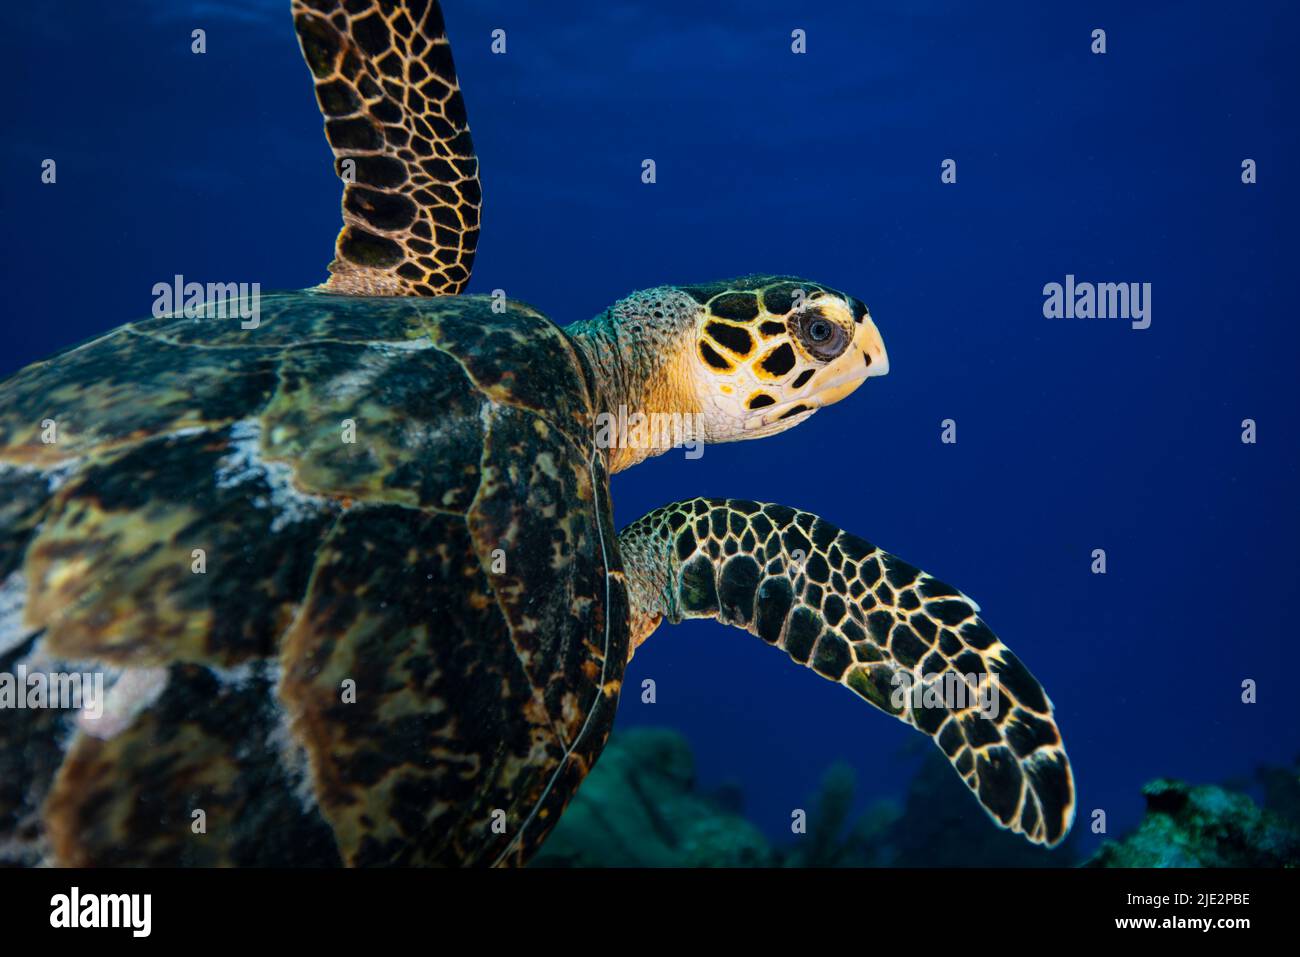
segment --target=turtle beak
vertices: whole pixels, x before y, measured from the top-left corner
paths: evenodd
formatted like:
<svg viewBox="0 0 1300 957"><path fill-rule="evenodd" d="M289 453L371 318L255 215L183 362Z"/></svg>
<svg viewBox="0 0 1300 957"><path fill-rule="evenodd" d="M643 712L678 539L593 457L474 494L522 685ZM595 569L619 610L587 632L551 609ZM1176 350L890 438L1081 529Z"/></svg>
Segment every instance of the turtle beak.
<svg viewBox="0 0 1300 957"><path fill-rule="evenodd" d="M848 396L869 378L886 375L889 370L889 360L881 335L869 315L859 324L847 357L843 355L839 361L848 368L830 383L819 388L817 396L818 404L822 406L833 404Z"/></svg>
<svg viewBox="0 0 1300 957"><path fill-rule="evenodd" d="M889 370L889 361L882 337L870 316L866 316L862 321L854 338L854 345L861 354L867 369L866 377L885 376Z"/></svg>

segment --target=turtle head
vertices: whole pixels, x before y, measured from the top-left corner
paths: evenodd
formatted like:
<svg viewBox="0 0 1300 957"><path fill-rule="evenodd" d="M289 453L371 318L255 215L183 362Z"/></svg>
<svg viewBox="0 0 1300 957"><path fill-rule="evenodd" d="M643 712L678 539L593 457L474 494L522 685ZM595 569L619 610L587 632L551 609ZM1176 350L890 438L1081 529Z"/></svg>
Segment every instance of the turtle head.
<svg viewBox="0 0 1300 957"><path fill-rule="evenodd" d="M569 326L569 333L589 359L599 385L601 411L624 422L627 415L687 417L692 437L706 444L772 436L802 422L820 409L849 395L868 378L888 372L888 360L883 341L865 305L858 299L818 283L787 277L753 276L710 284L661 287L631 294L594 319ZM611 453L611 471L617 471L667 449L661 442L644 449L631 442Z"/></svg>
<svg viewBox="0 0 1300 957"><path fill-rule="evenodd" d="M773 435L805 420L821 408L834 403L856 390L867 378L887 374L888 360L883 341L865 305L857 298L813 282L786 277L749 277L716 284L680 287L698 306L690 343L690 357L697 398L709 423L708 441L731 441Z"/></svg>

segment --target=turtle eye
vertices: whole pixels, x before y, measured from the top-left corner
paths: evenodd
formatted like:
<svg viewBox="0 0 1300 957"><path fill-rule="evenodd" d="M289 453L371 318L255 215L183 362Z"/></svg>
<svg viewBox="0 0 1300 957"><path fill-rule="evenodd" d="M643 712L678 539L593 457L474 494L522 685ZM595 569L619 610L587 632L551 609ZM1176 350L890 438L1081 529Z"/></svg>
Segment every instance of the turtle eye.
<svg viewBox="0 0 1300 957"><path fill-rule="evenodd" d="M823 361L834 359L843 352L849 341L849 337L839 325L831 320L818 308L814 307L799 314L791 320L793 331L801 343L812 356Z"/></svg>

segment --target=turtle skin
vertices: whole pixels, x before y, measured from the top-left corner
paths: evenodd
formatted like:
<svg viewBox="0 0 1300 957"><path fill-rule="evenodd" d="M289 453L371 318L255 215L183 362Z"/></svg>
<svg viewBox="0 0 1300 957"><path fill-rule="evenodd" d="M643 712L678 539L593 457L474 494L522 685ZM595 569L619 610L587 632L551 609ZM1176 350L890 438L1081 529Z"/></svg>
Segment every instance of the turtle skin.
<svg viewBox="0 0 1300 957"><path fill-rule="evenodd" d="M603 459L594 449L592 371L564 333L530 306L482 297L365 299L309 291L263 295L257 329L235 319L167 317L132 323L24 369L0 384L0 670L103 672L107 688L105 718L93 723L71 709L0 710L0 861L79 865L425 865L522 864L539 845L607 740L628 650L628 611Z"/></svg>

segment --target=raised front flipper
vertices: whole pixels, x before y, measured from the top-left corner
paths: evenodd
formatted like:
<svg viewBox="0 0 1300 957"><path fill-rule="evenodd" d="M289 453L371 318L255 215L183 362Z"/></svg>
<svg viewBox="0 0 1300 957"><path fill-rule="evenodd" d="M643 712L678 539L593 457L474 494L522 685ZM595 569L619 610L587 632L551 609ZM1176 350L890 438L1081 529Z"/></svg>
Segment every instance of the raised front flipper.
<svg viewBox="0 0 1300 957"><path fill-rule="evenodd" d="M784 506L737 500L699 498L663 506L621 531L620 547L628 578L634 646L646 640L660 622L707 616L741 627L932 738L996 822L1038 844L1057 845L1069 831L1075 810L1073 778L1049 700L1039 683L977 615L979 607L955 589L812 514Z"/></svg>
<svg viewBox="0 0 1300 957"><path fill-rule="evenodd" d="M336 171L344 179L343 220L325 289L344 294L422 296L458 294L468 282L477 244L481 198L477 161L440 8L436 0L293 0L294 22L305 59L313 75L327 137L336 157Z"/></svg>

